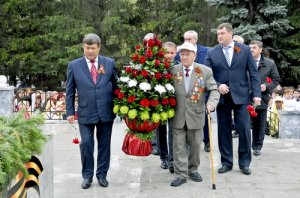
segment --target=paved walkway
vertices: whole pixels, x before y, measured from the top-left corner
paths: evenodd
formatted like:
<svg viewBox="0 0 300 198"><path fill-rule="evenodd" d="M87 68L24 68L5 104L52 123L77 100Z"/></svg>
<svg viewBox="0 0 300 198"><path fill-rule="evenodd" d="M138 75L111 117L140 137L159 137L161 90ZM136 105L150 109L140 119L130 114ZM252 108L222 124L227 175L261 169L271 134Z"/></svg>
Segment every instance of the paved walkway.
<svg viewBox="0 0 300 198"><path fill-rule="evenodd" d="M244 175L239 171L237 163L237 138L233 139L234 143L234 166L232 171L224 174L218 174L217 169L220 165L220 158L217 146L216 123L213 123L214 155L214 160L216 180L216 190L212 190L210 162L209 153L201 152L201 163L199 171L203 178L203 181L199 183L189 180L186 184L176 188L169 186L174 176L167 171L160 168L160 160L158 156L151 155L147 157L142 157L128 156L121 151L122 143L126 127L123 122L116 121L114 125L112 139L112 152L110 169L108 175L109 187L103 188L98 185L96 178L89 189L85 190L81 189L81 169L79 149L78 145L72 144L72 139L75 135L75 130L68 124L58 124L54 137L54 180L55 198L149 198L157 198L161 197L168 198L230 198L234 197L239 198L289 198L300 197L300 140L291 140L273 139L267 136L261 156L257 157L253 156L252 165L251 163L252 174L249 176Z"/></svg>

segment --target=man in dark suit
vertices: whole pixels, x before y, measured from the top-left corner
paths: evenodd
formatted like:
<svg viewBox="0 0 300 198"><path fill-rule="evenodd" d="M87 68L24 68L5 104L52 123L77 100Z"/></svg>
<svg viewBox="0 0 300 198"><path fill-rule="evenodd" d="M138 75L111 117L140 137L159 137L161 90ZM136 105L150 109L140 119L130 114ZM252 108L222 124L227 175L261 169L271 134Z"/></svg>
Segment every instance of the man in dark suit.
<svg viewBox="0 0 300 198"><path fill-rule="evenodd" d="M217 107L218 131L218 141L221 158L222 167L217 172L222 173L232 170L233 164L232 137L231 129L232 109L234 112L234 120L236 127L240 134L239 139L238 153L239 157L238 163L242 173L247 175L251 174L251 169L249 168L251 161L251 145L250 122L250 117L247 108L249 101L250 86L248 82L247 71L249 74L249 78L251 85L251 89L253 96L253 100L256 105L259 105L261 100L260 85L260 77L249 47L245 45L233 41L233 29L230 23L223 23L218 26L217 30L217 34L219 45L208 51L207 56L205 61L205 65L211 67L221 95L219 103Z"/></svg>
<svg viewBox="0 0 300 198"><path fill-rule="evenodd" d="M81 139L80 146L82 169L82 173L83 181L81 185L83 189L89 188L92 182L94 173L94 129L97 128L96 135L98 146L98 150L96 176L101 187L108 187L108 182L106 178L110 162L110 152L111 136L113 121L115 117L113 113L113 93L117 86L117 74L114 60L103 56L98 55L101 47L101 40L97 34L89 33L83 39L84 56L68 63L66 89L66 105L67 119L72 125L74 122L75 108L74 106L76 90L78 94L78 121Z"/></svg>
<svg viewBox="0 0 300 198"><path fill-rule="evenodd" d="M257 114L257 117L252 117L252 144L253 154L258 157L261 153L261 151L263 144L265 134L267 115L268 104L270 99L270 95L272 91L279 83L280 77L276 65L274 61L265 57L262 55L263 45L261 41L254 40L250 42L250 47L252 55L255 60L258 67L258 70L260 74L261 84L261 94L262 96L261 105L257 106L255 110ZM267 82L267 78L271 78L272 82Z"/></svg>
<svg viewBox="0 0 300 198"><path fill-rule="evenodd" d="M186 31L183 36L184 38L184 42L188 42L192 44L193 44L196 49L196 54L195 63L204 64L204 61L207 54L208 48L200 45L200 44L197 43L198 39L198 34L197 32L193 30L188 30L190 31ZM204 149L207 153L208 152L210 151L210 147L208 131L208 117L209 116L205 115L205 124L203 129L203 133L204 137L203 138L204 145ZM176 62L180 62L180 57L178 52L175 58ZM206 102L208 99L208 97L206 97Z"/></svg>
<svg viewBox="0 0 300 198"><path fill-rule="evenodd" d="M216 83L213 77L211 69L203 65L194 62L196 53L195 47L190 42L186 42L177 48L180 53L181 63L173 67L171 71L174 76L174 83L177 105L175 115L171 122L173 133L173 143L175 178L170 185L176 187L181 185L187 182L186 177L190 177L191 180L197 182L201 182L202 178L198 171L198 168L200 164L200 151L202 138L203 128L205 120L205 110L210 111L208 112L214 111L219 99L219 95ZM208 100L205 104L206 92L209 96Z"/></svg>

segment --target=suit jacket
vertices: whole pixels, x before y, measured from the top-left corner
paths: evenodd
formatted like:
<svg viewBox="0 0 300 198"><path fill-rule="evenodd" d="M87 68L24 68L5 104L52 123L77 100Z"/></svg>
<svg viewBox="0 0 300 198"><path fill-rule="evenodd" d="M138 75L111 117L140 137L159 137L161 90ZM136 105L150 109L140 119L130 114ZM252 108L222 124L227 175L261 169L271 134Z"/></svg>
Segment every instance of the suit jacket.
<svg viewBox="0 0 300 198"><path fill-rule="evenodd" d="M261 97L260 84L260 77L254 60L249 47L243 44L235 42L234 45L235 47L230 68L228 65L225 58L222 48L220 44L209 50L206 57L204 65L211 67L213 71L214 77L218 86L221 84L226 84L229 88L232 98L235 104L245 104L249 103L249 94L250 88L254 97ZM222 94L220 98L220 103L224 104L224 99ZM249 80L251 84L251 89L248 81L247 70L249 74Z"/></svg>
<svg viewBox="0 0 300 198"><path fill-rule="evenodd" d="M260 74L261 83L266 85L266 91L262 92L261 91L262 98L261 105L260 105L255 108L260 109L267 109L268 107L268 103L270 98L270 94L271 94L273 89L279 84L280 78L276 65L274 61L265 57L262 55L259 63L258 70ZM268 84L267 82L266 84L266 80L268 77L272 79L272 83Z"/></svg>
<svg viewBox="0 0 300 198"><path fill-rule="evenodd" d="M200 45L198 43L197 46L197 51L196 58L194 62L201 64L204 64L204 61L208 51L208 48ZM178 52L175 58L176 61L180 63L180 57Z"/></svg>
<svg viewBox="0 0 300 198"><path fill-rule="evenodd" d="M205 114L206 107L205 104L205 92L208 93L209 97L207 103L215 107L217 105L219 98L219 94L215 80L213 79L212 70L205 66L200 64L194 63L194 68L191 75L190 80L189 89L187 94L185 90L184 80L183 78L181 82L174 79L174 84L175 92L177 103L175 116L170 123L173 128L183 128L186 122L188 129L200 129L204 126ZM197 103L194 103L191 101L192 91L194 87L194 83L199 79L196 75L195 68L200 68L202 75L202 79L204 83L204 87L205 91L201 93L200 97ZM179 65L174 66L171 71L173 75L177 75L178 72L183 74L183 68L182 64L177 64Z"/></svg>
<svg viewBox="0 0 300 198"><path fill-rule="evenodd" d="M82 124L91 124L96 123L100 120L104 122L112 121L115 117L115 114L113 114L113 96L114 91L117 87L117 74L114 60L110 58L102 56L98 56L98 66L103 65L105 72L104 74L98 74L96 84L94 84L92 77L85 59L85 57L77 58L79 59L74 60L68 64L67 74L66 93L66 108L67 116L75 115L75 106L74 106L76 90L78 94L78 122Z"/></svg>

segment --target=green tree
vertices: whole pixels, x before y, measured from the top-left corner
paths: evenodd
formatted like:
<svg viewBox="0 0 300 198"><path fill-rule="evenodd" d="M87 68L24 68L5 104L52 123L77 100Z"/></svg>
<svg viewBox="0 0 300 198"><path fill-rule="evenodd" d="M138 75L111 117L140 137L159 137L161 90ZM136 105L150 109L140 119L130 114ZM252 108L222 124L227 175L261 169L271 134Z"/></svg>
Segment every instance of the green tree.
<svg viewBox="0 0 300 198"><path fill-rule="evenodd" d="M287 7L287 0L264 0L260 1L252 0L245 1L237 0L232 1L230 0L206 0L211 6L226 7L232 9L229 14L218 19L222 22L229 22L233 25L234 29L234 33L240 35L244 37L246 42L248 42L253 39L257 40L261 40L264 44L264 49L269 53L270 57L274 59L281 74L281 77L284 78L290 74L290 67L289 60L287 60L283 53L284 49L280 49L279 44L279 40L290 31L294 29L290 24L287 15L288 10ZM282 81L283 85L286 81ZM282 71L289 71L287 73Z"/></svg>
<svg viewBox="0 0 300 198"><path fill-rule="evenodd" d="M82 39L82 35L93 30L93 27L88 27L85 21L78 20L66 14L70 6L63 1L47 0L8 0L1 4L1 28L3 32L0 47L0 52L1 68L4 68L5 74L9 76L11 81L14 81L17 76L22 81L26 81L30 84L34 84L39 87L53 89L59 86L60 81L65 80L66 66L69 61L82 53L78 41Z"/></svg>

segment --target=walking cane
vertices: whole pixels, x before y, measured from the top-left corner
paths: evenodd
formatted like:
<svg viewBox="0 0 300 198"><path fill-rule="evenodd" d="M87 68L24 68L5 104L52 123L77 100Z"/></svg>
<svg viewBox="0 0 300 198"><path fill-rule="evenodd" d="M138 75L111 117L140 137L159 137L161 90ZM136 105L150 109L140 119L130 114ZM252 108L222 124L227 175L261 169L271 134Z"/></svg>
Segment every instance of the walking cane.
<svg viewBox="0 0 300 198"><path fill-rule="evenodd" d="M210 156L211 168L212 184L212 189L215 190L216 188L215 180L214 167L213 152L213 146L212 142L213 142L212 132L211 123L211 118L210 113L211 112L207 111L208 121L209 136L210 148Z"/></svg>

